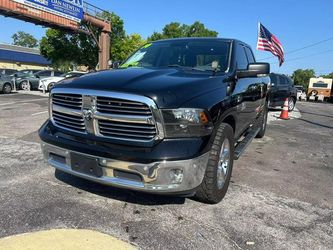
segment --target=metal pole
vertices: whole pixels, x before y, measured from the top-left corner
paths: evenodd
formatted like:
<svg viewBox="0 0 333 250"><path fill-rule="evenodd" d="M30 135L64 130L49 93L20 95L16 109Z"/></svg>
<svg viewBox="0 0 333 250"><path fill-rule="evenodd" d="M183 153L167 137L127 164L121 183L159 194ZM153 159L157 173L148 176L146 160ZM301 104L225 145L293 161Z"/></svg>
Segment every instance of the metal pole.
<svg viewBox="0 0 333 250"><path fill-rule="evenodd" d="M16 78L14 75L13 82L13 88L15 92L17 91L16 88Z"/></svg>

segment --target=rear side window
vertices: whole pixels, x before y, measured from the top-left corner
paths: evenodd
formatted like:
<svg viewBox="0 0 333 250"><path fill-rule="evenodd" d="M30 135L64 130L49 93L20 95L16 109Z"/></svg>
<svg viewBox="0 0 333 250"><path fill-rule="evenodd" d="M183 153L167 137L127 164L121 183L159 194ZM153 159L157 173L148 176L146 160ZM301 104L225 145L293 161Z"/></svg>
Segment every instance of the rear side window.
<svg viewBox="0 0 333 250"><path fill-rule="evenodd" d="M51 72L49 71L43 71L37 74L40 76L51 76Z"/></svg>
<svg viewBox="0 0 333 250"><path fill-rule="evenodd" d="M63 74L62 72L56 71L54 72L54 76L59 76Z"/></svg>
<svg viewBox="0 0 333 250"><path fill-rule="evenodd" d="M274 74L272 74L270 75L271 83L278 84L279 84L280 81L279 80L278 76Z"/></svg>
<svg viewBox="0 0 333 250"><path fill-rule="evenodd" d="M245 46L245 50L247 57L249 63L254 63L255 61L255 59L252 52L250 48L246 47Z"/></svg>
<svg viewBox="0 0 333 250"><path fill-rule="evenodd" d="M237 69L242 70L248 69L247 68L248 64L248 60L243 46L239 44L238 43L236 50L236 55Z"/></svg>
<svg viewBox="0 0 333 250"><path fill-rule="evenodd" d="M277 76L281 79L280 80L279 84L282 85L288 85L289 84L288 81L287 77L280 75L282 76Z"/></svg>

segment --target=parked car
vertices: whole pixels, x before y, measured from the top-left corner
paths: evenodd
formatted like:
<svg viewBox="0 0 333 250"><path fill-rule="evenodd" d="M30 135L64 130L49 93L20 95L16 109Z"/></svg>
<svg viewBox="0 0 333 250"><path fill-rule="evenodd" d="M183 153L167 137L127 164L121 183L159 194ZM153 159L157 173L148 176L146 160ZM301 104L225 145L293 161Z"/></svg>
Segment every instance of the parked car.
<svg viewBox="0 0 333 250"><path fill-rule="evenodd" d="M11 79L13 86L15 81L16 88L19 89L19 87L18 82L22 80L24 78L29 76L33 76L33 74L38 72L41 70L25 69L26 70L21 70L11 75L12 79Z"/></svg>
<svg viewBox="0 0 333 250"><path fill-rule="evenodd" d="M281 74L272 73L269 75L271 81L270 85L269 98L269 106L270 108L279 107L283 107L286 98L288 98L288 110L290 111L294 110L295 104L296 106L297 96L297 91L291 78L285 75Z"/></svg>
<svg viewBox="0 0 333 250"><path fill-rule="evenodd" d="M6 94L12 93L11 92L13 88L12 82L11 81L11 77L3 74L0 74L0 92Z"/></svg>
<svg viewBox="0 0 333 250"><path fill-rule="evenodd" d="M9 76L14 74L18 72L18 70L12 69L0 68L0 75L5 75Z"/></svg>
<svg viewBox="0 0 333 250"><path fill-rule="evenodd" d="M16 79L16 85L18 89L26 90L30 89L31 90L38 90L40 80L48 77L59 76L63 74L63 72L51 70L41 70L43 71L39 71L33 74L29 74L21 77L20 79Z"/></svg>
<svg viewBox="0 0 333 250"><path fill-rule="evenodd" d="M308 99L306 97L306 93L305 88L301 85L296 85L293 87L295 87L297 95L297 100L299 101Z"/></svg>
<svg viewBox="0 0 333 250"><path fill-rule="evenodd" d="M53 87L50 92L50 118L39 130L43 152L46 160L57 169L93 181L108 185L160 194L194 195L203 202L214 203L221 201L227 191L232 171L233 160L238 158L254 137L263 137L266 129L267 113L267 86L269 82L269 64L256 62L250 46L238 40L213 38L184 38L157 41L144 46L136 52L117 69L93 73L77 78L65 80Z"/></svg>
<svg viewBox="0 0 333 250"><path fill-rule="evenodd" d="M41 90L51 91L49 90L57 83L62 80L71 78L75 77L79 77L87 73L85 72L76 71L72 71L63 74L59 76L48 77L40 80L38 89Z"/></svg>

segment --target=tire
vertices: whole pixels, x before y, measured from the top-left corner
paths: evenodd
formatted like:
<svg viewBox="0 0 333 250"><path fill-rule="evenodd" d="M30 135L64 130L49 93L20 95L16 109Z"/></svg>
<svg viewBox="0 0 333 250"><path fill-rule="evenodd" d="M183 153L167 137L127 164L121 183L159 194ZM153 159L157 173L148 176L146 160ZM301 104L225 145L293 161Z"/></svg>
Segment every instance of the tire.
<svg viewBox="0 0 333 250"><path fill-rule="evenodd" d="M296 102L296 99L292 97L289 97L288 100L288 111L290 112L294 110Z"/></svg>
<svg viewBox="0 0 333 250"><path fill-rule="evenodd" d="M55 83L53 82L52 82L48 85L47 90L48 91L49 91L54 87Z"/></svg>
<svg viewBox="0 0 333 250"><path fill-rule="evenodd" d="M229 124L221 123L218 128L214 137L213 143L211 148L204 178L202 182L196 191L195 198L200 201L205 203L212 204L216 204L220 202L224 197L227 191L229 184L231 176L233 166L234 148L234 133L232 128ZM224 162L222 158L226 159Z"/></svg>
<svg viewBox="0 0 333 250"><path fill-rule="evenodd" d="M29 87L29 82L27 81L22 81L20 84L20 89L23 90L27 90L31 89L31 84Z"/></svg>
<svg viewBox="0 0 333 250"><path fill-rule="evenodd" d="M256 138L263 138L265 134L267 123L268 111L268 107L267 107L268 105L266 104L263 110L258 118L258 125L260 128L260 129L257 135L256 134Z"/></svg>
<svg viewBox="0 0 333 250"><path fill-rule="evenodd" d="M5 83L3 87L2 91L4 94L8 94L11 93L12 89L12 87L10 83Z"/></svg>

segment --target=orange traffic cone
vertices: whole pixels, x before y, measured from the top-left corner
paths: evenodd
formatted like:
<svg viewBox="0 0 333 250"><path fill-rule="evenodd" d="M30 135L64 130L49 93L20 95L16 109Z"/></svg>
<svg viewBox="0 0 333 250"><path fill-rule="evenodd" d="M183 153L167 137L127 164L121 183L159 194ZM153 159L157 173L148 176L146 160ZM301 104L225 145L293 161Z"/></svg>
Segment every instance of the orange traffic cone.
<svg viewBox="0 0 333 250"><path fill-rule="evenodd" d="M288 98L286 98L283 106L283 110L282 110L279 118L282 119L287 120L289 119L288 106Z"/></svg>

